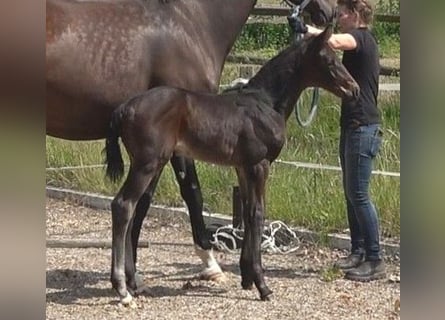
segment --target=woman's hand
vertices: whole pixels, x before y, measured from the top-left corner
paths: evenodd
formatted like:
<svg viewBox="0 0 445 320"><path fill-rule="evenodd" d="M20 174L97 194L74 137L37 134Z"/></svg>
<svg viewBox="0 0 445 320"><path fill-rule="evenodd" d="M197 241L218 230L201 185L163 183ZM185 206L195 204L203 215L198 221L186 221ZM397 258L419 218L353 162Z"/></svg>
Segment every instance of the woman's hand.
<svg viewBox="0 0 445 320"><path fill-rule="evenodd" d="M307 27L307 34L312 35L318 35L324 30L321 30L317 28L310 25L306 25Z"/></svg>

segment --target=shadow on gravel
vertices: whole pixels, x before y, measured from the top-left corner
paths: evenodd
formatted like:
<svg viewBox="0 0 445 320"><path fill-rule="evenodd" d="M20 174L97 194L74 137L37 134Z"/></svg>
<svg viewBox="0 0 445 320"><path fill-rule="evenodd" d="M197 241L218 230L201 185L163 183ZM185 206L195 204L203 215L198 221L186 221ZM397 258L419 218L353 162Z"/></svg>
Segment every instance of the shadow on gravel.
<svg viewBox="0 0 445 320"><path fill-rule="evenodd" d="M50 292L46 294L46 298L47 302L65 305L74 304L78 304L79 300L90 299L100 297L110 297L114 301L117 297L110 284L107 288L98 288L97 285L101 282L109 283L109 272L90 272L77 270L63 269L55 269L46 272L46 288L59 290L56 292ZM169 275L159 271L141 272L148 287L148 291L140 295L155 298L182 296L187 296L218 297L229 298L227 294L227 288L215 287L210 285L206 285L206 281L196 283L201 266L196 264L180 263L174 263L163 265L176 268L178 273ZM266 277L271 278L286 278L290 279L299 278L319 277L318 272L299 269L275 268L266 268ZM155 278L164 278L167 283L181 281L185 283L181 289L173 286L149 286L150 280ZM238 264L220 264L225 273L231 273L239 277L239 268ZM254 295L251 300L255 300Z"/></svg>
<svg viewBox="0 0 445 320"><path fill-rule="evenodd" d="M319 277L319 271L313 270L305 270L298 268L287 269L283 268L284 269L278 268L266 268L266 272L265 275L270 278L281 278L294 279L298 278L302 279L307 278L315 278Z"/></svg>
<svg viewBox="0 0 445 320"><path fill-rule="evenodd" d="M319 277L319 272L321 271L314 268L281 268L273 267L269 268L265 265L265 276L273 278L286 278L290 279ZM171 278L172 281L183 280L188 280L197 278L200 271L202 271L202 266L198 264L181 263L162 264L167 267L173 267L178 270L173 279ZM236 276L240 276L239 263L227 263L219 262L220 266L224 273L232 274ZM159 271L155 276L153 270L149 272L151 278L159 278L167 275Z"/></svg>
<svg viewBox="0 0 445 320"><path fill-rule="evenodd" d="M46 272L46 288L60 290L57 292L46 293L46 301L59 304L76 304L79 299L86 299L94 297L114 297L116 296L111 288L99 288L89 287L104 281L109 281L109 273L95 272L89 272L77 270L65 269L59 269L55 270L50 270Z"/></svg>
<svg viewBox="0 0 445 320"><path fill-rule="evenodd" d="M78 304L87 305L89 304L79 301L97 298L110 298L109 304L118 304L117 296L112 288L101 288L93 287L100 282L109 281L109 274L107 273L78 271L80 270L58 269L60 270L51 270L46 272L46 288L59 290L55 292L46 293L46 302L64 305L74 305ZM227 295L228 290L224 288L213 287L198 282L194 282L192 277L187 278L183 278L184 284L181 288L170 286L148 286L147 291L140 294L139 296L144 296L155 299L158 298L182 296L197 297L219 297L233 299ZM240 298L243 300L255 300L253 295L252 299ZM96 301L91 305L97 305ZM149 279L150 275L146 275Z"/></svg>

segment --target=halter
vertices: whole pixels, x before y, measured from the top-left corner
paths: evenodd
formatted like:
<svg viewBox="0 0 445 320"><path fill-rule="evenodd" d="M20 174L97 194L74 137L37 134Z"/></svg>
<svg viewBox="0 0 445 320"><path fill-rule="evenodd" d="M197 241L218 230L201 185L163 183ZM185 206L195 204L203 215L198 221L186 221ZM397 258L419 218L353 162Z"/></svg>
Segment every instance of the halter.
<svg viewBox="0 0 445 320"><path fill-rule="evenodd" d="M306 31L304 22L302 18L302 14L304 9L308 5L311 0L305 0L299 5L294 4L288 0L284 0L291 8L291 13L289 17L288 15L288 22L293 21L294 27L292 31L294 32L294 41L297 42L301 41L303 39L303 35Z"/></svg>
<svg viewBox="0 0 445 320"><path fill-rule="evenodd" d="M304 9L308 4L311 0L304 0L300 5L296 5L288 0L284 0L284 2L286 2L289 6L293 8L296 7L298 8L299 12L299 13L303 11Z"/></svg>
<svg viewBox="0 0 445 320"><path fill-rule="evenodd" d="M305 25L302 19L302 15L303 11L309 3L312 0L305 0L299 5L293 4L295 3L290 2L290 0L283 0L287 5L291 7L291 13L289 17L288 15L288 20L294 20L295 24L296 25L300 26L300 29L296 30L292 30L295 34L295 42L300 41L303 37L303 33L305 33L305 29L301 27ZM336 25L338 7L336 6L334 10L334 14L332 20L333 21L329 23L333 25L334 29Z"/></svg>

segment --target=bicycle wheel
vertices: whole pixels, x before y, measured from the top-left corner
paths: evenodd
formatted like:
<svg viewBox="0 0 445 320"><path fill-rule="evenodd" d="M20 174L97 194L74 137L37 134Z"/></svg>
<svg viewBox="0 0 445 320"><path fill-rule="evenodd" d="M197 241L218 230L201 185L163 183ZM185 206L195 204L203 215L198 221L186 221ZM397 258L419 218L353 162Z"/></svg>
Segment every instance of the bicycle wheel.
<svg viewBox="0 0 445 320"><path fill-rule="evenodd" d="M305 127L309 126L312 122L317 112L319 99L319 87L315 87L303 91L294 108L297 121L301 127Z"/></svg>

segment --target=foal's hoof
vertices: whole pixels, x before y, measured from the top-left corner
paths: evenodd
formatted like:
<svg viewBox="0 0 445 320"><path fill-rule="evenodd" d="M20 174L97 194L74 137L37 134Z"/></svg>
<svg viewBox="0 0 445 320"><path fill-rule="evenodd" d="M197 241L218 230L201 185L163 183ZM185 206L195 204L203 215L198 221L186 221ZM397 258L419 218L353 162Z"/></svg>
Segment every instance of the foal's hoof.
<svg viewBox="0 0 445 320"><path fill-rule="evenodd" d="M144 280L142 275L137 272L136 271L134 275L135 283L137 288L139 287L143 287L144 285Z"/></svg>
<svg viewBox="0 0 445 320"><path fill-rule="evenodd" d="M138 287L135 291L135 296L137 296L143 294L150 294L151 292L150 288L149 287L145 285L142 285Z"/></svg>
<svg viewBox="0 0 445 320"><path fill-rule="evenodd" d="M264 301L270 301L272 296L272 292L273 293L270 289L266 289L268 290L264 290L266 291L260 294L260 296L261 300Z"/></svg>
<svg viewBox="0 0 445 320"><path fill-rule="evenodd" d="M132 286L130 283L127 283L127 289L130 293L131 295L136 297L144 293L150 293L150 290L148 286L146 286L143 280L143 278L140 274L136 273L135 276L135 281Z"/></svg>
<svg viewBox="0 0 445 320"><path fill-rule="evenodd" d="M124 306L129 307L133 307L133 306L135 303L132 296L128 291L126 295L122 297L121 295L120 299L120 303Z"/></svg>
<svg viewBox="0 0 445 320"><path fill-rule="evenodd" d="M150 294L151 292L148 286L141 284L140 284L136 287L138 288L133 288L127 287L127 289L132 296L136 297L143 294Z"/></svg>
<svg viewBox="0 0 445 320"><path fill-rule="evenodd" d="M252 290L253 288L253 282L249 281L244 282L243 280L241 283L242 289L247 290Z"/></svg>

